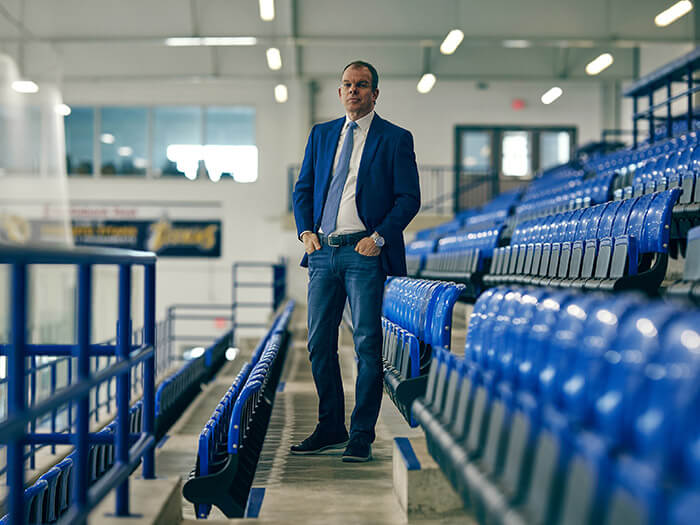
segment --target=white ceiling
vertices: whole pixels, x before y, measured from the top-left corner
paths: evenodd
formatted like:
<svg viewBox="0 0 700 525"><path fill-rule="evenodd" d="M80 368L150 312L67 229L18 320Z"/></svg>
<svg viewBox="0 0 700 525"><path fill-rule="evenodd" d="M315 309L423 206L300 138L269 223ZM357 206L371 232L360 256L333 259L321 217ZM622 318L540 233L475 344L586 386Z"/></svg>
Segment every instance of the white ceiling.
<svg viewBox="0 0 700 525"><path fill-rule="evenodd" d="M508 80L564 78L585 79L584 65L603 51L613 52L615 63L600 78L627 80L635 76L635 46L647 43L693 43L696 14L690 14L665 29L654 26L653 17L674 0L276 0L276 20L264 23L258 16L258 0L0 0L0 51L13 55L25 73L35 78L56 77L65 81L94 79L263 78L334 78L345 63L360 58L375 63L385 78L418 78L427 67L443 79ZM165 36L256 36L260 42L255 47L197 48L169 48L164 45ZM437 49L448 30L462 28L466 38L453 56L442 56ZM265 48L274 45L281 49L284 65L280 72L268 71L265 60ZM525 39L533 44L529 49L505 49L503 40Z"/></svg>

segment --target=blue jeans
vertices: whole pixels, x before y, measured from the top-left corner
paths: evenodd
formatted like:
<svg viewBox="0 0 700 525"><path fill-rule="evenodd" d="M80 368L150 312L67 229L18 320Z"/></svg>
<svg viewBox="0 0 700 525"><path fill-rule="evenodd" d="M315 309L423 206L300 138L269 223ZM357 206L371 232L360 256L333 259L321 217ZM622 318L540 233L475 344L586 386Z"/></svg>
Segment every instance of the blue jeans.
<svg viewBox="0 0 700 525"><path fill-rule="evenodd" d="M375 437L375 427L381 403L383 384L381 313L384 285L386 277L379 258L362 255L354 251L354 246L330 247L323 243L321 249L309 255L308 318L309 337L308 342L313 377L319 398L319 425L322 430L330 435L339 435L345 432L344 394L338 358L338 332L346 297L349 301L354 329L353 335L358 365L358 371L355 389L355 407L351 416L350 437L362 435L372 441Z"/></svg>

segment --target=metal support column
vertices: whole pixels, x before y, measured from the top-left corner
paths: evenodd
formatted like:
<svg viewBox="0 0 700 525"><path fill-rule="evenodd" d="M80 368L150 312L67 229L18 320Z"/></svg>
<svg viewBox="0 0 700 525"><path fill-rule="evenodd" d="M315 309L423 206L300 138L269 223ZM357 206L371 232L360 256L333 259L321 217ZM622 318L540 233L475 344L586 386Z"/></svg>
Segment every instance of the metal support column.
<svg viewBox="0 0 700 525"><path fill-rule="evenodd" d="M130 327L131 315L130 295L131 285L131 266L123 263L119 268L119 295L117 341L117 362L128 359L131 345ZM129 411L130 371L128 370L120 374L117 379L117 419L116 442L116 461L121 465L127 465L129 461ZM129 515L129 483L128 478L116 488L116 516L125 516Z"/></svg>
<svg viewBox="0 0 700 525"><path fill-rule="evenodd" d="M156 312L156 282L155 265L147 265L145 269L144 326L143 337L145 346L154 348L153 356L147 359L144 364L143 379L143 433L148 434L153 434L155 429L155 382L156 354L155 349L156 341L155 334ZM155 451L152 447L144 453L142 474L144 479L155 479Z"/></svg>
<svg viewBox="0 0 700 525"><path fill-rule="evenodd" d="M77 361L78 382L87 381L90 375L90 362L89 358L91 330L91 288L92 284L91 265L82 264L78 266L78 320L77 346L73 353ZM89 430L89 395L85 395L77 403L77 418L74 439L76 451L76 482L74 488L74 499L79 509L86 508L88 491L90 483L88 462L89 448L88 434Z"/></svg>
<svg viewBox="0 0 700 525"><path fill-rule="evenodd" d="M21 416L26 408L25 361L27 303L26 298L27 286L27 265L20 263L12 264L11 338L12 348L10 353L7 357L8 365L7 372L9 380L8 391L8 419L17 416ZM9 512L15 523L24 523L24 442L22 437L15 437L7 445L7 483L10 489L9 500Z"/></svg>

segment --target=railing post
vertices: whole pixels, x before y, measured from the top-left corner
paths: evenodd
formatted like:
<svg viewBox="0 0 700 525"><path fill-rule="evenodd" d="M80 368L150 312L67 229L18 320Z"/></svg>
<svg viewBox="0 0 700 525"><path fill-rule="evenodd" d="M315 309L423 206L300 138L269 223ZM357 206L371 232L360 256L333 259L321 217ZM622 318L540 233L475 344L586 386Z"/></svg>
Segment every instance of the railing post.
<svg viewBox="0 0 700 525"><path fill-rule="evenodd" d="M87 264L80 264L78 268L78 320L77 346L73 356L77 358L77 365L78 381L83 381L89 379L90 371L89 349L91 333L91 307L92 267ZM74 489L74 499L79 508L84 509L87 505L87 496L90 482L88 461L89 449L88 435L89 431L89 394L77 401L77 419L74 437L76 452L76 481Z"/></svg>
<svg viewBox="0 0 700 525"><path fill-rule="evenodd" d="M36 405L37 385L36 371L37 361L35 356L31 356L30 359L31 376L30 383L30 397L31 401L30 406ZM32 443L30 446L30 469L36 469L36 460L35 455L36 449L36 445ZM36 433L36 419L33 419L30 423L30 433L32 434Z"/></svg>
<svg viewBox="0 0 700 525"><path fill-rule="evenodd" d="M57 377L56 358L51 362L50 369L50 393L52 397L55 392L57 385ZM54 433L56 432L56 426L57 410L53 409L51 415L51 432ZM51 448L51 453L54 454L56 453L56 445L52 443Z"/></svg>
<svg viewBox="0 0 700 525"><path fill-rule="evenodd" d="M154 435L155 417L155 390L156 342L155 335L156 313L156 299L155 294L156 290L155 281L156 283L155 265L145 265L145 292L143 341L145 346L153 348L153 357L148 358L144 363L143 384L143 433ZM153 446L143 454L143 479L153 479L155 475L155 450Z"/></svg>
<svg viewBox="0 0 700 525"><path fill-rule="evenodd" d="M120 264L119 269L119 291L117 337L117 361L128 359L131 345L130 329L131 309L131 266L127 264ZM123 466L129 464L129 409L130 371L126 371L117 377L117 420L116 443L116 461ZM116 516L125 516L129 515L129 483L128 478L116 488Z"/></svg>
<svg viewBox="0 0 700 525"><path fill-rule="evenodd" d="M21 263L16 263L12 265L11 335L12 349L7 357L8 395L8 420L14 416L21 416L26 407L25 368L26 322L27 311L26 294L27 266ZM24 449L22 436L11 440L7 445L7 483L9 487L9 512L14 523L24 523Z"/></svg>

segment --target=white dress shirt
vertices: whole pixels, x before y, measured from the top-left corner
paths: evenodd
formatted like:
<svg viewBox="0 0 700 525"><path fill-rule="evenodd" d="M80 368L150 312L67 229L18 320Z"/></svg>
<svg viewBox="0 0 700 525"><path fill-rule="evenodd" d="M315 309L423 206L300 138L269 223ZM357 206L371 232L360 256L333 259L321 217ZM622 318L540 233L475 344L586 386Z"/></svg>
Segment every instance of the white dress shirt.
<svg viewBox="0 0 700 525"><path fill-rule="evenodd" d="M373 109L371 112L356 121L357 125L353 132L353 147L350 159L348 172L340 201L336 224L336 229L331 233L346 234L359 232L367 230L358 213L355 198L358 172L366 140L375 113ZM337 144L332 176L335 176L341 150L351 119L347 116Z"/></svg>

